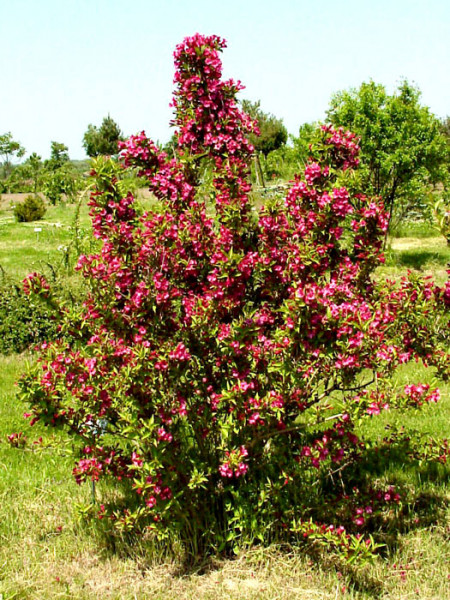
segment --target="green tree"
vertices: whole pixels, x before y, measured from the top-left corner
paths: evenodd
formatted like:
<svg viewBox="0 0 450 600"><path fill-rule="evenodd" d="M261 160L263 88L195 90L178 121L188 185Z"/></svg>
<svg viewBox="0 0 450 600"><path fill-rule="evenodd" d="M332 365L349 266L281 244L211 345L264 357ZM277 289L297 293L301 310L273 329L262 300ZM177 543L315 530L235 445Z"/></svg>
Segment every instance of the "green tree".
<svg viewBox="0 0 450 600"><path fill-rule="evenodd" d="M55 204L61 201L63 196L70 202L74 201L79 190L81 180L70 160L68 152L68 147L62 143L51 141L51 155L49 160L45 161L45 176L43 188L44 193L51 204Z"/></svg>
<svg viewBox="0 0 450 600"><path fill-rule="evenodd" d="M7 185L11 192L33 192L35 195L41 188L44 175L44 166L40 156L33 152L28 159L22 163L14 167L7 181Z"/></svg>
<svg viewBox="0 0 450 600"><path fill-rule="evenodd" d="M20 158L24 156L25 152L25 148L17 141L13 139L11 131L1 135L0 136L0 156L2 159L2 178L4 182L2 187L6 188L9 192L9 185L8 180L11 175L13 168L13 164L12 162L13 158Z"/></svg>
<svg viewBox="0 0 450 600"><path fill-rule="evenodd" d="M88 128L83 138L83 146L85 149L88 156L93 157L101 155L114 155L118 153L118 142L124 138L118 124L108 115L103 121L99 128L91 124L88 125Z"/></svg>
<svg viewBox="0 0 450 600"><path fill-rule="evenodd" d="M242 110L258 122L260 133L259 137L251 133L249 138L256 151L261 153L266 157L271 152L286 144L288 137L288 132L282 120L269 113L265 113L260 107L260 101L254 102L247 100L242 100Z"/></svg>
<svg viewBox="0 0 450 600"><path fill-rule="evenodd" d="M257 183L265 188L263 169L260 159L260 153L264 158L264 170L267 166L266 161L268 155L284 146L288 138L288 132L282 121L271 114L263 111L260 106L260 101L254 102L247 100L242 100L242 109L246 113L253 119L257 121L260 134L257 135L253 133L248 136L251 143L255 148L254 171ZM270 168L270 173L274 170Z"/></svg>
<svg viewBox="0 0 450 600"><path fill-rule="evenodd" d="M311 155L310 146L314 137L314 134L319 126L319 124L314 122L312 123L305 123L300 126L298 136L291 136L293 147L293 155L297 163L303 168Z"/></svg>
<svg viewBox="0 0 450 600"><path fill-rule="evenodd" d="M65 144L55 141L51 141L51 152L50 159L45 162L46 169L51 171L55 171L70 161L68 150L68 148Z"/></svg>
<svg viewBox="0 0 450 600"><path fill-rule="evenodd" d="M81 180L69 163L67 163L55 170L48 170L43 188L43 190L45 195L51 204L55 205L62 200L63 196L70 202L74 202L81 186Z"/></svg>
<svg viewBox="0 0 450 600"><path fill-rule="evenodd" d="M40 220L44 216L46 209L44 202L40 196L36 195L28 195L24 201L17 204L14 209L14 214L18 222L30 222Z"/></svg>
<svg viewBox="0 0 450 600"><path fill-rule="evenodd" d="M178 146L178 142L177 137L175 133L173 133L168 141L164 144L160 144L161 150L162 150L167 153L167 155L171 158L175 156L176 156L176 150Z"/></svg>
<svg viewBox="0 0 450 600"><path fill-rule="evenodd" d="M32 190L35 195L38 192L41 186L43 178L43 172L44 166L41 157L36 153L32 153L28 159L21 165L23 168L23 173L27 179L31 180L32 184Z"/></svg>
<svg viewBox="0 0 450 600"><path fill-rule="evenodd" d="M341 126L354 132L360 137L361 155L361 184L368 193L382 196L389 214L390 227L413 210L423 211L427 205L426 201L431 184L446 182L448 175L448 161L449 151L444 137L441 132L441 124L428 108L420 104L420 91L404 80L393 95L388 95L384 86L371 81L361 85L359 89L339 92L332 97L327 116L329 121L335 126Z"/></svg>
<svg viewBox="0 0 450 600"><path fill-rule="evenodd" d="M39 188L42 179L43 165L42 161L41 156L37 155L37 153L32 153L26 162L26 163L29 168L31 176L33 183L33 192L36 194Z"/></svg>

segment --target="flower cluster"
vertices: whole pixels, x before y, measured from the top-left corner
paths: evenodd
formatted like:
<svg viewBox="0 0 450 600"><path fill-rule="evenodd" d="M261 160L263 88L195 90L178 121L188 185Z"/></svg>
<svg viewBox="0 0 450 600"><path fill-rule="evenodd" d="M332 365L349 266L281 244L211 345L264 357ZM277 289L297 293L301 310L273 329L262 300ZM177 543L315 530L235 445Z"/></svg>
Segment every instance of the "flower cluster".
<svg viewBox="0 0 450 600"><path fill-rule="evenodd" d="M27 438L23 432L14 432L14 433L7 435L7 442L13 447L19 448L23 448L26 444L27 442Z"/></svg>
<svg viewBox="0 0 450 600"><path fill-rule="evenodd" d="M25 294L29 295L32 294L40 295L44 298L48 298L50 290L50 286L44 277L40 274L35 272L28 275L23 281L23 287Z"/></svg>
<svg viewBox="0 0 450 600"><path fill-rule="evenodd" d="M226 478L239 477L243 475L247 472L248 466L243 459L248 456L248 452L244 446L241 446L237 451L233 450L229 451L226 451L227 460L222 463L219 467L219 472L221 476Z"/></svg>

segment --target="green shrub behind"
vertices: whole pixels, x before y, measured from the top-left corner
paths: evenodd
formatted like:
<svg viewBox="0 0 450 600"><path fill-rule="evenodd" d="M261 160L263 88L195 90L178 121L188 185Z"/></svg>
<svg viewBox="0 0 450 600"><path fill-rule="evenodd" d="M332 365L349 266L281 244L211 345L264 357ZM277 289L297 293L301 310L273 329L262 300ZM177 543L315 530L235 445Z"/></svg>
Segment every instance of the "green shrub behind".
<svg viewBox="0 0 450 600"><path fill-rule="evenodd" d="M38 195L28 195L23 202L17 204L14 208L14 214L18 222L30 222L40 220L44 216L46 209L44 202Z"/></svg>
<svg viewBox="0 0 450 600"><path fill-rule="evenodd" d="M10 354L16 352L21 352L33 345L48 339L54 339L57 334L57 315L55 310L45 305L35 298L25 295L20 284L6 283L0 284L0 354Z"/></svg>

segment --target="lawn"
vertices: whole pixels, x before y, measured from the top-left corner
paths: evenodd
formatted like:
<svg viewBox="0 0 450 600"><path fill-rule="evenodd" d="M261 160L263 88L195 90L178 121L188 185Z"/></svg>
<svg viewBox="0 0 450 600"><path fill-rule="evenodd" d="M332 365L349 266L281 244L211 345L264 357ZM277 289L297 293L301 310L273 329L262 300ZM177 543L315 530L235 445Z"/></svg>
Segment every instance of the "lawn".
<svg viewBox="0 0 450 600"><path fill-rule="evenodd" d="M1 600L24 599L154 599L167 600L175 598L260 600L315 599L382 599L419 598L428 600L450 598L450 470L446 465L410 466L401 454L393 455L387 464L376 459L363 467L371 470L377 479L409 488L413 499L400 522L387 523L386 546L373 564L355 568L346 567L330 557L312 557L293 547L252 548L233 559L211 558L200 564L186 566L180 559L150 545L145 541L106 537L93 523L81 519L75 506L89 503L91 496L91 485L77 486L71 475L72 465L70 440L38 425L31 428L22 416L26 408L16 400L14 384L33 356L25 354L0 358L0 577L0 596ZM4 202L0 214L0 264L9 278L20 278L47 263L55 264L64 260L64 248L71 244L74 219L74 206L49 207L43 221L27 225L14 223L9 205ZM386 263L379 271L379 276L398 277L409 269L417 269L443 282L450 253L445 241L428 230L427 235L414 236L410 230L408 236L391 240ZM442 398L439 404L428 407L423 412L404 415L387 413L370 421L365 429L374 441L405 425L428 436L449 437L450 405L450 385L441 385ZM422 367L410 365L397 375L399 384L420 379L433 383ZM23 432L27 439L23 448L11 447L6 437L13 432ZM88 225L87 207L83 204L80 214L80 227Z"/></svg>

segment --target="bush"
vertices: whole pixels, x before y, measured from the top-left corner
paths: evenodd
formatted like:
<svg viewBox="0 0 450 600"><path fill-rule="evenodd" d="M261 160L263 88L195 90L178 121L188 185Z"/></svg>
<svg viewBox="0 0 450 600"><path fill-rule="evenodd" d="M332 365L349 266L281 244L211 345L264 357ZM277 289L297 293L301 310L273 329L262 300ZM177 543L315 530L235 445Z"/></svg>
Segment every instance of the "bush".
<svg viewBox="0 0 450 600"><path fill-rule="evenodd" d="M46 209L44 202L38 195L28 195L24 201L14 206L14 214L18 222L30 222L40 220L44 216Z"/></svg>
<svg viewBox="0 0 450 600"><path fill-rule="evenodd" d="M50 340L55 338L57 334L57 314L55 310L44 305L35 298L25 294L21 286L11 283L2 283L0 287L0 354L19 353L45 340Z"/></svg>
<svg viewBox="0 0 450 600"><path fill-rule="evenodd" d="M416 410L438 399L439 392L423 384L396 387L392 376L400 365L420 359L448 379L448 316L450 285L440 288L411 276L398 284L371 276L382 260L381 247L388 220L381 201L350 192L344 185L358 164L358 147L352 134L329 127L319 129L303 177L297 176L283 201L274 196L258 213L249 203L249 168L253 149L246 138L255 125L236 105L237 84L222 81L219 53L226 43L218 37L194 35L176 48L175 102L178 154L172 160L142 133L122 144L122 164L99 158L93 165L97 185L90 201L94 235L103 242L99 254L80 257L78 267L91 288L81 309L64 316L63 333L73 338L43 345L38 362L20 381L21 396L31 405L32 419L69 430L79 441L80 457L73 470L77 482L107 478L116 484L111 494L105 491L100 505L89 508L107 523L123 531L139 531L167 541L179 536L194 553L212 547L228 551L254 541L288 540L295 537L339 551L350 560L373 553L377 546L373 537L361 535L378 529L385 516L400 509L400 492L366 476L355 479L355 466L375 448L366 446L360 423L386 410ZM135 209L135 197L122 188L125 169L137 169L161 205L141 215ZM26 289L46 298L52 294L43 278L31 276ZM212 183L209 198L200 192L203 160L212 166Z"/></svg>

